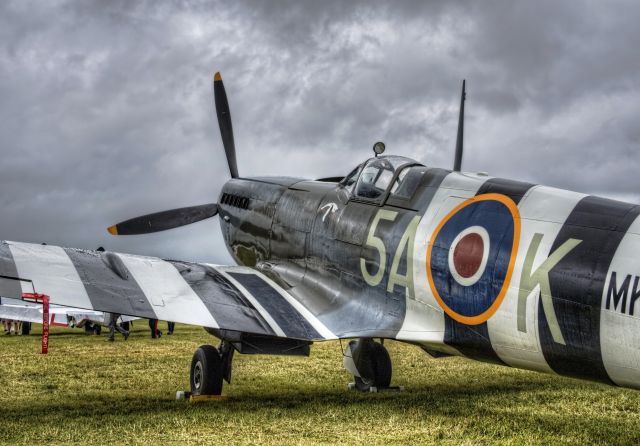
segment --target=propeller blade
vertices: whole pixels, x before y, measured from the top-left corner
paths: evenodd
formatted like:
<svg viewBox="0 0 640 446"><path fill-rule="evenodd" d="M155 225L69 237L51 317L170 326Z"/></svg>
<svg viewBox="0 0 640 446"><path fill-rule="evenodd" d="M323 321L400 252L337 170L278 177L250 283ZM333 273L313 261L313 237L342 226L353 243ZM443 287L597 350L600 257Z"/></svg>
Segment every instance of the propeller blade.
<svg viewBox="0 0 640 446"><path fill-rule="evenodd" d="M187 207L159 212L130 219L109 227L107 231L113 235L132 235L152 233L166 230L190 224L215 216L218 212L218 207L216 203L210 203L202 205Z"/></svg>
<svg viewBox="0 0 640 446"><path fill-rule="evenodd" d="M238 178L238 173L235 150L231 118L227 97L220 73L216 71L213 86L214 92L214 99L218 122L222 140L228 162L230 173L232 178Z"/></svg>

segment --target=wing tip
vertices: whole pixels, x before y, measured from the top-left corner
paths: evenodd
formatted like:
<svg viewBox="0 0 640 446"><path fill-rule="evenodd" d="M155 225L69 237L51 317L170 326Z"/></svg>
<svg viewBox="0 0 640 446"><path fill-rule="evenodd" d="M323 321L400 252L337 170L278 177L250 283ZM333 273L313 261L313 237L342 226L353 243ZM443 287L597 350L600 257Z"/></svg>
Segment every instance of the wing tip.
<svg viewBox="0 0 640 446"><path fill-rule="evenodd" d="M214 75L214 81L222 81L221 75L220 72L216 72Z"/></svg>
<svg viewBox="0 0 640 446"><path fill-rule="evenodd" d="M117 225L114 225L109 227L108 226L107 231L112 235L118 235Z"/></svg>

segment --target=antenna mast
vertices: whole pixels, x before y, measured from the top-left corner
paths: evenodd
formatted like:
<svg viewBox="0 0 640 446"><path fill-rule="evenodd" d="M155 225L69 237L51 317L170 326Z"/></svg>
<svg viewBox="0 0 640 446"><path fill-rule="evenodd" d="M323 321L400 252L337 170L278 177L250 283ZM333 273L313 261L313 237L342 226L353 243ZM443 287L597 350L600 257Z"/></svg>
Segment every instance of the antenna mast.
<svg viewBox="0 0 640 446"><path fill-rule="evenodd" d="M464 124L464 105L466 98L466 80L463 80L460 106L458 126L457 132L456 147L454 165L453 171L460 171L461 169L463 150Z"/></svg>

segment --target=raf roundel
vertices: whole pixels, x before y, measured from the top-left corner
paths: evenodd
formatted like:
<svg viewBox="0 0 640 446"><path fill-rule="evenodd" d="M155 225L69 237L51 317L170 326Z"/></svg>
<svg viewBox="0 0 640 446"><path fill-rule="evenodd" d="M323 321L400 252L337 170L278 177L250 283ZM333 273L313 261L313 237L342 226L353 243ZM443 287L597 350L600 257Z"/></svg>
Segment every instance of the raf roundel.
<svg viewBox="0 0 640 446"><path fill-rule="evenodd" d="M507 291L513 270L520 236L520 220L517 206L508 196L490 193L477 196L463 202L446 215L435 229L428 248L426 261L429 284L435 298L446 313L453 319L463 324L472 325L483 323L495 313L502 302Z"/></svg>
<svg viewBox="0 0 640 446"><path fill-rule="evenodd" d="M449 251L448 262L448 266L452 276L457 283L464 286L470 286L476 283L480 278L485 270L490 249L490 237L487 231L481 226L471 226L458 234L452 243Z"/></svg>

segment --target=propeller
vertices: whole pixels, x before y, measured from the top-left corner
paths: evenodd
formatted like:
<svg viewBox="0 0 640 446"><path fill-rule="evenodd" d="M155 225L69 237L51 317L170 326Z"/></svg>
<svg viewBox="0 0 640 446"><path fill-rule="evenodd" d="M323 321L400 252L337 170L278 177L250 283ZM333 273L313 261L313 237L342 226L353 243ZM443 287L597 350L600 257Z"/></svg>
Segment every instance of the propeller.
<svg viewBox="0 0 640 446"><path fill-rule="evenodd" d="M214 203L210 203L201 205L186 207L154 213L130 219L119 223L108 228L108 232L114 235L136 235L157 232L175 228L193 223L215 216L218 212L218 206Z"/></svg>
<svg viewBox="0 0 640 446"><path fill-rule="evenodd" d="M213 86L215 107L222 140L228 162L230 173L232 178L238 178L238 173L236 160L235 147L230 112L225 89L220 73L216 72L214 76L214 81Z"/></svg>
<svg viewBox="0 0 640 446"><path fill-rule="evenodd" d="M186 207L153 213L130 219L116 224L108 228L108 232L114 235L134 235L152 233L175 228L197 222L215 216L218 212L218 207L215 202L201 205ZM216 71L213 83L214 103L223 144L230 172L232 178L238 178L238 173L230 111L225 90L220 73Z"/></svg>

